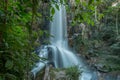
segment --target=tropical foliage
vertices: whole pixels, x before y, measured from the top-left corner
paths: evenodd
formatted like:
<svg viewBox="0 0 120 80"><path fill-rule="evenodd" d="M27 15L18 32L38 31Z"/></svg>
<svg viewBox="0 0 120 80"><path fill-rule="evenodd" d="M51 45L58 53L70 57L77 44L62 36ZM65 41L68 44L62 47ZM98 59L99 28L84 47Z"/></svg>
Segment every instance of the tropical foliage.
<svg viewBox="0 0 120 80"><path fill-rule="evenodd" d="M83 16L85 15L85 17L81 18L83 19L82 21L84 22L79 22L83 24L81 26L79 23L75 23L76 26L78 26L78 28L74 27L74 24L72 28L71 26L72 32L70 30L70 35L73 36L75 36L73 40L73 44L75 45L72 45L78 52L83 54L88 60L92 61L88 63L90 63L96 68L101 71L111 71L120 70L120 64L119 66L120 58L120 53L119 55L120 49L120 38L119 34L120 28L120 17L119 19L120 11L120 3L119 3L115 6L112 5L118 2L116 1L118 0L108 0L102 1L102 0L99 2L98 0L96 7L92 5L95 2L90 2L93 7L93 12L95 13L96 11L96 14L90 14L89 9L90 10L91 10L90 7L89 8L81 9L81 12L85 13L82 15L82 14L76 17L77 19L76 19L77 21L81 19L79 19L78 18L81 16ZM89 21L84 21L85 19L83 18L86 18L86 20L91 20ZM73 35L75 34L79 35L77 36ZM89 24L90 21L94 21L92 22ZM89 14L90 17L87 16ZM86 13L83 12L87 11L86 12ZM74 16L76 16L75 13ZM77 22L74 20L73 20L73 21ZM94 22L94 26L93 24Z"/></svg>
<svg viewBox="0 0 120 80"><path fill-rule="evenodd" d="M38 28L38 30L33 29L38 26L38 21L42 20L41 17L41 13L38 13L38 7L39 5L37 0L28 1L26 0L5 0L3 1L1 0L0 7L0 80L21 80L28 79L28 74L34 62L35 60L36 62L36 55L32 54L33 49L39 45L39 44L41 44L36 41L39 35L43 35L41 34L40 33L40 28ZM33 6L34 5L36 6Z"/></svg>
<svg viewBox="0 0 120 80"><path fill-rule="evenodd" d="M29 73L34 64L38 58L39 57L32 53L36 47L40 46L42 44L49 44L48 37L50 37L50 35L48 31L49 28L45 26L49 25L49 21L53 19L52 18L55 12L55 9L59 10L59 5L61 4L66 5L67 12L68 16L68 25L72 31L73 32L69 31L69 37L74 36L74 34L79 34L73 38L73 42L72 44L75 49L78 52L91 59L91 57L96 59L98 59L92 62L90 62L97 65L99 63L103 65L102 69L104 70L104 69L109 71L120 70L120 38L119 34L120 28L120 17L119 19L120 11L120 5L119 0L60 0L60 2L57 2L53 0L49 1L50 0L0 0L0 80L29 80ZM67 71L69 72L70 70L70 77L75 72L71 72L72 68L71 68ZM115 6L112 6L113 3L119 3ZM84 24L84 27L79 24ZM55 6L51 5L55 3ZM73 76L71 77L75 77L77 76Z"/></svg>

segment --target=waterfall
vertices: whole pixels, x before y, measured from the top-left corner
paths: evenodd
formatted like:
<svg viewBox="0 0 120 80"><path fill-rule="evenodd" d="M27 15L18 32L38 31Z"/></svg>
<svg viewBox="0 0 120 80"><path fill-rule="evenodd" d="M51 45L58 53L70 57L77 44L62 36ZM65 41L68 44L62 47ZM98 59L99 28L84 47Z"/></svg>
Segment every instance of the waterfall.
<svg viewBox="0 0 120 80"><path fill-rule="evenodd" d="M51 45L55 46L58 50L60 55L57 57L61 57L62 61L62 67L68 67L72 65L78 65L79 61L78 61L76 56L69 50L67 36L67 26L66 17L66 13L65 6L61 5L59 6L59 10L54 11L56 12L53 17L53 21L51 21L50 32L53 37L51 37L50 42L51 40ZM60 61L55 63L60 63L61 60L59 60ZM59 67L58 64L55 65L58 67ZM57 61L57 60L53 60L56 61ZM58 54L57 52L56 54Z"/></svg>
<svg viewBox="0 0 120 80"><path fill-rule="evenodd" d="M65 6L63 5L59 5L59 10L57 10L56 8L55 13L53 17L53 19L50 23L50 34L53 36L50 38L50 42L51 44L46 46L49 48L50 52L46 51L46 47L42 48L41 51L43 50L43 52L40 52L39 55L41 55L45 54L47 55L43 57L46 57L47 56L49 61L55 66L53 67L60 68L65 68L70 67L75 65L79 67L80 68L82 69L79 69L83 71L83 73L81 75L80 80L97 80L95 74L96 74L95 72L90 70L87 66L82 59L77 56L76 55L76 54L71 51L68 45L67 30L66 12ZM41 68L41 67L45 66L44 64L40 62L40 63L37 64L37 68L36 66L32 71L34 74L38 72ZM54 8L54 3L53 6ZM49 54L46 54L47 53ZM53 57L50 57L51 56Z"/></svg>
<svg viewBox="0 0 120 80"><path fill-rule="evenodd" d="M57 58L54 58L55 64L56 62L55 67L59 68L61 67L65 68L76 65L80 67L82 67L83 72L81 78L80 76L80 80L97 80L96 77L95 73L96 75L96 73L91 71L91 69L90 71L85 63L83 63L83 60L76 56L75 53L74 53L69 49L67 35L67 27L66 14L66 10L64 5L59 5L59 10L55 10L55 13L53 17L53 21L51 21L50 30L50 32L53 37L50 38L51 45L55 47L57 47L52 50L56 49L57 50L55 54L54 52L53 54L58 55L60 55L55 57ZM59 56L59 61L58 59ZM94 77L93 75L94 73ZM60 64L62 65L59 65Z"/></svg>

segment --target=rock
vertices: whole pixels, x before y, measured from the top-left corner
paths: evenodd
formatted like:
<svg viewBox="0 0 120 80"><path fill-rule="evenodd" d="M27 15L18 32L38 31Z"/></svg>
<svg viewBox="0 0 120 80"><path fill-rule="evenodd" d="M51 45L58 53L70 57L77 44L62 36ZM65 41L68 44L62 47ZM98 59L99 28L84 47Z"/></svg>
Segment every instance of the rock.
<svg viewBox="0 0 120 80"><path fill-rule="evenodd" d="M104 65L99 63L100 64L95 64L94 66L99 72L106 73L108 72L108 70L104 69Z"/></svg>
<svg viewBox="0 0 120 80"><path fill-rule="evenodd" d="M99 79L97 80L120 80L120 72L118 71L113 71L115 72L103 73L98 73L98 75Z"/></svg>
<svg viewBox="0 0 120 80"><path fill-rule="evenodd" d="M57 72L54 72L55 76L55 80L64 79L66 79L66 75L65 71L61 71Z"/></svg>
<svg viewBox="0 0 120 80"><path fill-rule="evenodd" d="M117 80L120 80L120 75L118 75L117 78Z"/></svg>

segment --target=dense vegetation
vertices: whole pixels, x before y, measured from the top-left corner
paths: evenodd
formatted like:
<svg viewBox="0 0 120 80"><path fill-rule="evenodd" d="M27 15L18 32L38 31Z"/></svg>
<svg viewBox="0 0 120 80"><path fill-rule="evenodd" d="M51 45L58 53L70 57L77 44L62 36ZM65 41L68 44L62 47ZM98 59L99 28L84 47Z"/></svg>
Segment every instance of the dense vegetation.
<svg viewBox="0 0 120 80"><path fill-rule="evenodd" d="M41 21L43 21L42 14L43 13L38 13L39 7L41 5L39 5L37 0L30 0L32 1L26 0L6 0L2 1L2 0L0 2L0 80L21 80L28 79L28 74L33 64L36 60L35 58L37 58L35 54L32 54L34 48L40 45L39 38L40 37L42 36L44 32L41 29L40 31L40 27L42 23ZM41 3L42 5L42 2Z"/></svg>
<svg viewBox="0 0 120 80"><path fill-rule="evenodd" d="M71 37L72 35L73 41L74 42L70 41L72 42L71 46L81 54L83 54L88 60L88 61L92 67L93 66L102 72L111 71L119 71L120 69L120 53L119 55L120 49L120 37L119 33L120 29L120 17L119 19L120 11L120 3L119 3L115 6L112 5L118 2L116 1L118 0L104 0L106 1L91 2L90 6L83 2L82 5L79 6L79 8L76 8L76 14L74 14L72 26L70 25L71 26L69 34L70 34ZM82 10L81 12L77 12L80 10ZM94 3L94 7L93 5ZM74 28L74 32L73 30ZM77 33L77 37L76 35ZM78 27L75 27L76 26Z"/></svg>
<svg viewBox="0 0 120 80"><path fill-rule="evenodd" d="M32 53L34 49L41 45L42 44L49 44L49 41L46 39L50 36L48 32L48 27L45 26L48 25L49 21L52 20L52 16L55 12L55 8L59 10L59 5L53 0L50 3L49 0L0 0L0 80L29 80L29 72L34 64L35 62L38 58L35 54ZM78 52L86 56L91 59L91 58L95 57L95 60L97 57L97 62L90 62L94 64L100 63L104 66L101 68L109 71L120 70L120 37L119 33L120 29L120 15L120 4L117 4L117 6L112 7L112 4L118 0L95 0L97 1L91 0L65 0L66 4L61 0L60 0L60 4L62 4L66 5L68 13L70 17L68 21L70 28L75 30L73 32L69 31L69 33L70 37L77 33L78 35L73 39L73 43L71 44L75 49ZM81 23L85 25L84 29L80 27ZM50 4L53 3L57 5L54 7ZM51 16L49 12L51 12ZM69 2L72 1L74 2Z"/></svg>

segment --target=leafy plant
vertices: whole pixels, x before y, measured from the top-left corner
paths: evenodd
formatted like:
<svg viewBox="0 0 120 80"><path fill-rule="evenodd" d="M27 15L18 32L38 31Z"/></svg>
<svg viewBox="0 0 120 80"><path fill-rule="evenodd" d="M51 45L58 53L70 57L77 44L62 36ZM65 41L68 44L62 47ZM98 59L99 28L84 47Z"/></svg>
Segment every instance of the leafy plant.
<svg viewBox="0 0 120 80"><path fill-rule="evenodd" d="M74 67L67 68L65 71L68 79L73 80L78 80L81 73L81 71L79 70L77 66L72 66Z"/></svg>

